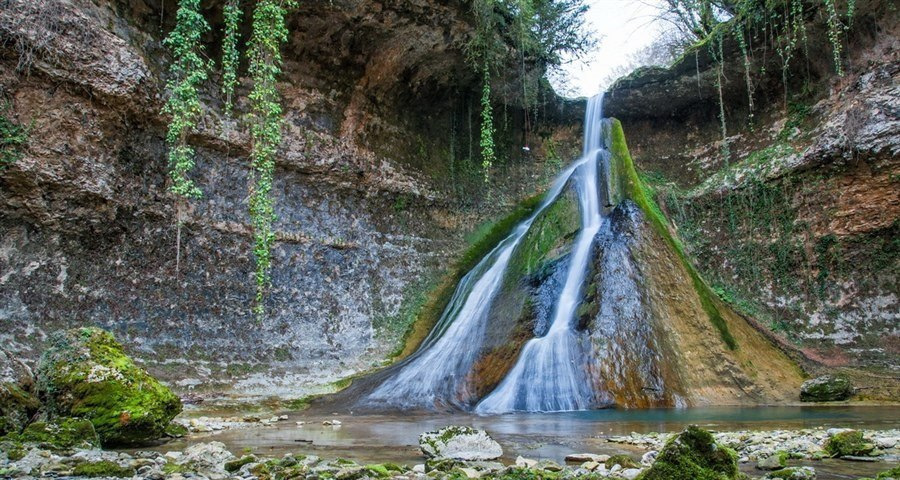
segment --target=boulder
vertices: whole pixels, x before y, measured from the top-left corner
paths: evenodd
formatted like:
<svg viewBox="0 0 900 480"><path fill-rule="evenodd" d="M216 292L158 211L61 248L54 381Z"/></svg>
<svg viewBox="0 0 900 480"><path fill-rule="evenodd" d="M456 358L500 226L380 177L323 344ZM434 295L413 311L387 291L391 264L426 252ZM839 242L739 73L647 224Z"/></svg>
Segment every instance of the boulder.
<svg viewBox="0 0 900 480"><path fill-rule="evenodd" d="M768 473L764 478L769 479L796 480L816 480L816 473L813 467L804 466L802 467L789 467Z"/></svg>
<svg viewBox="0 0 900 480"><path fill-rule="evenodd" d="M778 452L769 456L763 457L758 460L756 468L760 470L778 470L783 469L786 465L787 455L782 452Z"/></svg>
<svg viewBox="0 0 900 480"><path fill-rule="evenodd" d="M200 474L209 478L222 478L227 476L226 465L235 460L235 456L228 450L222 442L215 442L200 443L189 446L180 457L174 460L174 464L183 465Z"/></svg>
<svg viewBox="0 0 900 480"><path fill-rule="evenodd" d="M27 426L21 433L14 432L7 435L1 440L17 443L33 443L45 448L56 450L76 448L90 448L99 446L100 442L91 422L83 419L61 418L50 422L34 422Z"/></svg>
<svg viewBox="0 0 900 480"><path fill-rule="evenodd" d="M823 449L830 455L834 457L859 456L867 455L875 449L875 445L865 441L861 432L853 430L848 430L837 433L831 436L826 442Z"/></svg>
<svg viewBox="0 0 900 480"><path fill-rule="evenodd" d="M33 391L34 385L33 375L30 368L22 362L12 353L0 348L0 436L13 432L21 432L37 411L40 405L38 400Z"/></svg>
<svg viewBox="0 0 900 480"><path fill-rule="evenodd" d="M718 444L709 432L694 426L690 426L686 430L669 440L660 452L651 467L640 476L640 480L685 480L706 479L737 480L740 476L736 459L736 454L730 449Z"/></svg>
<svg viewBox="0 0 900 480"><path fill-rule="evenodd" d="M804 382L801 386L800 399L804 402L825 402L846 400L855 392L850 382L846 378L824 375Z"/></svg>
<svg viewBox="0 0 900 480"><path fill-rule="evenodd" d="M436 431L423 433L419 438L420 448L426 456L433 459L476 460L491 460L501 457L503 452L501 446L488 435L485 431L463 426L449 426Z"/></svg>
<svg viewBox="0 0 900 480"><path fill-rule="evenodd" d="M136 365L126 354L110 333L96 328L79 328L53 334L51 344L40 360L37 369L37 391L51 417L79 417L91 420L103 446L138 445L161 437L172 419L181 411L181 402L170 390Z"/></svg>

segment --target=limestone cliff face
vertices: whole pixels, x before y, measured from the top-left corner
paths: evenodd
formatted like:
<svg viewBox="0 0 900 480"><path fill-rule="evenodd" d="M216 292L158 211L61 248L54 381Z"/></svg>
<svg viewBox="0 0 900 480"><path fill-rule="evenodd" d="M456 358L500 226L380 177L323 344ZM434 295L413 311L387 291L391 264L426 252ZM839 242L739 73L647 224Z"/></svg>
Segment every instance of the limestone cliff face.
<svg viewBox="0 0 900 480"><path fill-rule="evenodd" d="M465 4L428 0L374 2L349 0L304 2L289 18L290 40L284 48L285 72L279 85L286 109L286 127L276 173L277 237L268 319L257 324L249 313L253 297L251 241L246 210L248 135L236 121L223 117L216 77L203 90L205 109L199 132L190 140L199 152L194 176L205 196L189 203L183 231L181 272L175 272L174 200L166 190L165 118L161 115L168 58L160 42L174 21L174 1L0 0L0 93L11 107L5 114L32 129L23 157L0 175L0 339L25 359L35 359L51 330L91 323L111 330L154 373L182 388L228 389L259 394L297 393L377 364L397 345L408 307L404 300L423 290L461 248L463 233L545 182L543 150L536 134L558 139L572 135L559 125L580 117L577 106L547 101L539 128L526 133L514 98L499 99L510 104L502 143L508 161L495 170L493 184L485 185L477 168L476 78L465 65L463 48L473 28ZM203 6L216 31L222 2L210 1ZM204 38L209 55L218 56L219 33ZM238 89L244 98L250 83L244 78ZM523 156L521 147L530 143L533 154Z"/></svg>
<svg viewBox="0 0 900 480"><path fill-rule="evenodd" d="M779 83L780 69L769 68L769 75L759 73L765 56L755 55L753 85L754 111L751 119L741 58L735 54L725 65L726 79L724 91L729 159L725 164L713 68L702 49L669 69L646 69L618 82L607 95L606 113L621 118L636 162L702 273L726 299L799 347L812 362L809 369L864 367L860 383L886 385L888 389L869 390L866 395L895 396L899 386L880 372L897 368L900 300L897 296L900 263L896 241L900 216L900 161L900 103L898 49L898 15L883 1L862 2L847 44L846 77L833 76L829 46L816 22L810 23L810 60L799 60L787 87Z"/></svg>

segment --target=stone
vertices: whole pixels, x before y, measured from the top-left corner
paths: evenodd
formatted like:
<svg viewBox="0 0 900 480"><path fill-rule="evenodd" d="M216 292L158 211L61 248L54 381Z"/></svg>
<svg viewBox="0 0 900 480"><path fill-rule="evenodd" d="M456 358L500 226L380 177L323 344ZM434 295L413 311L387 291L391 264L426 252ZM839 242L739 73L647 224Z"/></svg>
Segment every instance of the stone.
<svg viewBox="0 0 900 480"><path fill-rule="evenodd" d="M713 478L735 480L739 478L740 473L737 466L736 455L731 449L718 444L709 432L695 426L691 426L668 441L650 468L643 473L642 480L693 480L699 478Z"/></svg>
<svg viewBox="0 0 900 480"><path fill-rule="evenodd" d="M412 471L415 473L424 474L425 472L425 465L423 464L417 464L413 466Z"/></svg>
<svg viewBox="0 0 900 480"><path fill-rule="evenodd" d="M538 462L537 460L521 457L523 456L518 456L515 461L515 464L520 467L533 468L537 466Z"/></svg>
<svg viewBox="0 0 900 480"><path fill-rule="evenodd" d="M13 432L20 432L39 409L40 403L34 393L34 379L31 369L17 358L15 354L0 348L0 436Z"/></svg>
<svg viewBox="0 0 900 480"><path fill-rule="evenodd" d="M778 470L784 468L786 465L786 455L779 454L776 454L764 457L761 457L757 462L756 468L760 470Z"/></svg>
<svg viewBox="0 0 900 480"><path fill-rule="evenodd" d="M121 346L110 333L97 328L85 327L58 332L52 336L50 346L41 358L37 368L37 390L40 397L45 399L47 411L51 417L80 417L91 421L103 446L138 445L162 437L170 422L181 410L180 400L167 388L134 363L124 352Z"/></svg>
<svg viewBox="0 0 900 480"><path fill-rule="evenodd" d="M2 439L18 443L33 443L49 449L93 448L101 444L92 422L82 419L60 418L49 422L35 422L27 426L22 433L10 433Z"/></svg>
<svg viewBox="0 0 900 480"><path fill-rule="evenodd" d="M422 451L429 459L479 460L492 460L501 457L503 452L501 446L484 431L464 426L449 426L436 431L423 433L419 438L419 444Z"/></svg>
<svg viewBox="0 0 900 480"><path fill-rule="evenodd" d="M812 480L816 479L816 473L813 467L804 466L802 467L790 467L768 473L764 478L769 479L796 480Z"/></svg>
<svg viewBox="0 0 900 480"><path fill-rule="evenodd" d="M587 461L582 464L581 467L582 468L589 471L593 471L600 467L600 463L594 461Z"/></svg>
<svg viewBox="0 0 900 480"><path fill-rule="evenodd" d="M178 465L189 465L192 469L201 474L210 478L223 478L226 474L225 465L236 458L231 452L227 450L224 444L220 442L196 443L190 446L185 449L182 455L175 459L174 463Z"/></svg>
<svg viewBox="0 0 900 480"><path fill-rule="evenodd" d="M823 449L830 455L834 457L855 456L862 456L867 455L875 449L875 445L865 441L861 432L853 430L848 430L837 433L830 437L826 442Z"/></svg>
<svg viewBox="0 0 900 480"><path fill-rule="evenodd" d="M642 470L638 468L629 468L621 471L619 475L628 480L633 480L639 476Z"/></svg>
<svg viewBox="0 0 900 480"><path fill-rule="evenodd" d="M658 455L658 451L652 450L643 454L641 460L641 464L646 466L650 466L655 460Z"/></svg>
<svg viewBox="0 0 900 480"><path fill-rule="evenodd" d="M846 400L853 395L854 390L850 382L845 378L828 375L824 375L816 378L805 381L801 386L800 400L804 402L826 402Z"/></svg>
<svg viewBox="0 0 900 480"><path fill-rule="evenodd" d="M570 454L565 457L565 461L569 462L580 463L591 461L595 462L602 463L606 462L610 457L609 455L602 455L586 453L580 453L576 454Z"/></svg>
<svg viewBox="0 0 900 480"><path fill-rule="evenodd" d="M458 470L465 474L468 479L477 479L482 476L482 472L479 471L473 468L466 467L462 467Z"/></svg>

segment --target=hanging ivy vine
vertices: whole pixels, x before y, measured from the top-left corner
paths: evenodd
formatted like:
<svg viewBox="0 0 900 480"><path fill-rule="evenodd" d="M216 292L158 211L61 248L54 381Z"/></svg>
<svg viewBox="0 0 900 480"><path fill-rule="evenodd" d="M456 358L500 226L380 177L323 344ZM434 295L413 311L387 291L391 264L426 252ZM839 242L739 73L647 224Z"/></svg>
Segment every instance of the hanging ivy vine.
<svg viewBox="0 0 900 480"><path fill-rule="evenodd" d="M168 155L169 177L171 181L169 190L176 195L176 272L180 270L180 252L183 202L188 199L201 197L202 192L188 175L195 166L195 151L187 142L187 135L195 129L201 113L201 105L198 90L199 86L207 79L211 65L204 57L204 49L201 43L201 36L211 29L200 11L200 0L179 0L175 27L163 42L169 49L173 59L170 69L171 77L167 85L170 95L163 109L164 113L171 116L166 137L166 142L169 149Z"/></svg>
<svg viewBox="0 0 900 480"><path fill-rule="evenodd" d="M489 181L489 175L490 169L496 159L494 139L493 112L491 103L490 71L488 65L484 65L483 76L481 106L481 129L480 144L482 160L482 167L484 172L485 182Z"/></svg>
<svg viewBox="0 0 900 480"><path fill-rule="evenodd" d="M225 111L227 115L231 116L233 107L233 96L237 82L237 70L240 58L238 48L240 23L242 15L239 0L228 0L223 9L224 23L224 34L222 52L222 61L223 77L222 92L225 98Z"/></svg>
<svg viewBox="0 0 900 480"><path fill-rule="evenodd" d="M275 86L282 67L281 46L289 38L285 22L286 9L296 6L295 0L259 0L253 14L252 34L248 48L249 72L253 82L253 88L249 96L250 104L251 165L249 195L249 207L254 238L253 252L256 260L256 292L254 312L259 320L265 315L264 300L270 282L271 250L275 240L273 225L276 218L271 194L277 149L281 142L282 116L281 97Z"/></svg>

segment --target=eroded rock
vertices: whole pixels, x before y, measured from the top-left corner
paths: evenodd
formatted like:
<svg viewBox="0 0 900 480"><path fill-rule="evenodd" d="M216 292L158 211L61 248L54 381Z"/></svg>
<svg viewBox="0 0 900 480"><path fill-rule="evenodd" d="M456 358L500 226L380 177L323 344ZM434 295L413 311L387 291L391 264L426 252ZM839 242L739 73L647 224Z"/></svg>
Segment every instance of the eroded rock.
<svg viewBox="0 0 900 480"><path fill-rule="evenodd" d="M800 398L802 402L825 402L846 400L853 395L854 390L848 379L829 375L825 375L804 382L801 387Z"/></svg>

